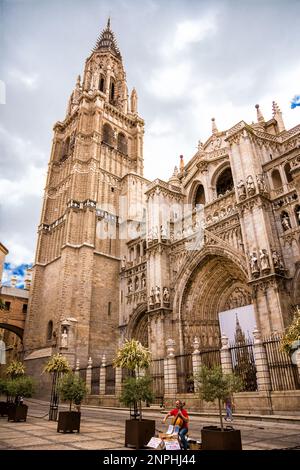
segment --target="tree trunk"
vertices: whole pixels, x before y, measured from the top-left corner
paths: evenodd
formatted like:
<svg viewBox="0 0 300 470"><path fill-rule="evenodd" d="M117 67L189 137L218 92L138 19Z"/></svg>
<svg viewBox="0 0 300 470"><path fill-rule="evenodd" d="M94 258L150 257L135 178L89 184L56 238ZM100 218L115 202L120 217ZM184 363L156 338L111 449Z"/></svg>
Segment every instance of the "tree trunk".
<svg viewBox="0 0 300 470"><path fill-rule="evenodd" d="M221 427L221 431L223 431L224 430L223 423L222 409L221 405L221 401L222 400L218 399L219 410L219 414Z"/></svg>

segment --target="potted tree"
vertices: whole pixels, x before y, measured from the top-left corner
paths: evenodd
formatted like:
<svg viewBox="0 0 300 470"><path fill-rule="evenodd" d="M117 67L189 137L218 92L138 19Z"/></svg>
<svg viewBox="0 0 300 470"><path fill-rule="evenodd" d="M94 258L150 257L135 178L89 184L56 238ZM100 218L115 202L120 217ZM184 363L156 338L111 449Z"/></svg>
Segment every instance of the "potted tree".
<svg viewBox="0 0 300 470"><path fill-rule="evenodd" d="M69 411L59 411L57 432L63 431L64 433L69 432L77 431L79 434L80 430L80 417L81 419L80 405L87 392L86 386L83 380L72 372L69 372L62 377L59 382L58 387L58 392L63 401L69 401ZM74 402L77 407L77 411L72 411L72 405Z"/></svg>
<svg viewBox="0 0 300 470"><path fill-rule="evenodd" d="M134 339L130 340L126 340L122 347L118 351L113 363L114 367L119 367L130 371L131 377L128 377L123 385L120 401L130 408L130 419L125 422L125 447L131 445L138 449L144 447L155 433L155 421L151 420L143 419L142 414L142 402L145 401L149 404L153 399L151 384L151 378L145 375L141 376L142 371L149 368L151 360L151 354L149 350L142 345L139 341Z"/></svg>
<svg viewBox="0 0 300 470"><path fill-rule="evenodd" d="M223 403L235 392L242 390L242 382L240 378L233 374L224 374L220 366L216 366L210 369L206 366L202 366L194 378L200 398L208 402L213 402L217 399L220 422L220 428L213 426L204 427L201 431L202 445L202 450L242 450L240 430L234 430L231 426L224 429L223 422L222 409Z"/></svg>
<svg viewBox="0 0 300 470"><path fill-rule="evenodd" d="M6 381L5 386L5 392L6 390L8 404L7 409L8 421L26 421L28 409L28 406L23 403L23 398L29 398L33 395L34 389L34 382L32 378L25 375L25 367L21 362L17 361L12 361L8 367L6 372L9 377Z"/></svg>
<svg viewBox="0 0 300 470"><path fill-rule="evenodd" d="M281 349L291 355L292 362L296 364L296 360L295 356L297 351L300 347L300 309L298 305L295 310L292 322L287 328L281 340Z"/></svg>
<svg viewBox="0 0 300 470"><path fill-rule="evenodd" d="M49 420L57 421L59 400L58 387L59 380L62 374L66 373L70 371L70 366L66 358L60 354L55 354L49 359L44 368L43 371L52 374L52 384L50 401L49 416Z"/></svg>

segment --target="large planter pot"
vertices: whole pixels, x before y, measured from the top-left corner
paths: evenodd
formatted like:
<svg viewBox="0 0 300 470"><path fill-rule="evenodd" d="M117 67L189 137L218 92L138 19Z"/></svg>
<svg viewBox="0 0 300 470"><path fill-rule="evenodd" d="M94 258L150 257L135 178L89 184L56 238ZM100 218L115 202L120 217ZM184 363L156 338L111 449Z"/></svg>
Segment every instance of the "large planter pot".
<svg viewBox="0 0 300 470"><path fill-rule="evenodd" d="M75 431L80 432L80 425L81 413L76 411L66 411L64 412L59 412L57 431L58 432L71 432L71 433Z"/></svg>
<svg viewBox="0 0 300 470"><path fill-rule="evenodd" d="M133 446L137 449L143 448L155 434L155 420L148 420L144 419L140 421L138 420L126 420L125 427L125 447L129 446Z"/></svg>
<svg viewBox="0 0 300 470"><path fill-rule="evenodd" d="M222 432L217 426L208 426L201 429L202 450L242 450L242 447L240 430L228 429L225 428Z"/></svg>
<svg viewBox="0 0 300 470"><path fill-rule="evenodd" d="M26 421L28 409L28 406L24 404L17 405L15 404L9 404L7 409L8 421L16 421L14 422L21 421Z"/></svg>
<svg viewBox="0 0 300 470"><path fill-rule="evenodd" d="M7 416L8 412L8 402L6 401L0 401L0 416Z"/></svg>

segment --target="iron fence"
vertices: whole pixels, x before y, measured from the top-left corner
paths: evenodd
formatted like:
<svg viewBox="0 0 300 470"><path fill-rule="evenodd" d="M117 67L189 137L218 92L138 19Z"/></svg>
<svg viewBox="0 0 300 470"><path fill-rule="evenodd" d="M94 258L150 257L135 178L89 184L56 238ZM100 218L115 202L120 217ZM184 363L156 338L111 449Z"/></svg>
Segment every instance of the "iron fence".
<svg viewBox="0 0 300 470"><path fill-rule="evenodd" d="M194 383L192 378L193 374L192 359L192 354L185 354L183 355L176 356L177 381L177 389L178 393L194 393Z"/></svg>
<svg viewBox="0 0 300 470"><path fill-rule="evenodd" d="M300 389L299 377L297 367L297 365L294 365L291 361L290 355L284 351L283 352L280 348L281 335L277 335L272 338L265 339L264 344L266 352L269 371L270 372L271 386L273 391L288 390Z"/></svg>
<svg viewBox="0 0 300 470"><path fill-rule="evenodd" d="M201 362L201 364L205 365L206 367L211 368L215 366L221 366L221 357L219 348L214 350L206 350L200 352Z"/></svg>
<svg viewBox="0 0 300 470"><path fill-rule="evenodd" d="M105 366L105 395L114 395L115 393L115 368L110 364Z"/></svg>
<svg viewBox="0 0 300 470"><path fill-rule="evenodd" d="M100 391L100 382L99 384L100 378L100 371L101 367L99 366L95 367L92 367L91 374L91 394L94 395L99 395Z"/></svg>
<svg viewBox="0 0 300 470"><path fill-rule="evenodd" d="M158 360L153 360L150 365L150 368L149 373L152 379L152 389L154 397L154 403L162 405L163 404L164 396L164 359L156 359Z"/></svg>
<svg viewBox="0 0 300 470"><path fill-rule="evenodd" d="M243 391L256 391L257 389L256 369L253 350L253 343L250 339L246 342L243 342L231 344L230 350L232 361L233 372L241 378L243 383Z"/></svg>

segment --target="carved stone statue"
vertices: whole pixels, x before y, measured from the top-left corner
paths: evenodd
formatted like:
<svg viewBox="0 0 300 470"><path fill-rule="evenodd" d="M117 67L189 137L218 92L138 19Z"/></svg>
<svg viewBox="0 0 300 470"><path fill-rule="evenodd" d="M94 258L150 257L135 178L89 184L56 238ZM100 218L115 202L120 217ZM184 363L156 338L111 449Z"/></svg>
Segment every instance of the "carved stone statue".
<svg viewBox="0 0 300 470"><path fill-rule="evenodd" d="M142 289L146 288L146 277L144 276L143 275L141 279L142 285Z"/></svg>
<svg viewBox="0 0 300 470"><path fill-rule="evenodd" d="M152 228L150 228L148 232L148 243L153 241L153 237Z"/></svg>
<svg viewBox="0 0 300 470"><path fill-rule="evenodd" d="M238 184L237 185L238 197L242 200L246 198L246 190L245 185L243 181L244 180L240 180Z"/></svg>
<svg viewBox="0 0 300 470"><path fill-rule="evenodd" d="M269 257L266 250L265 249L261 249L260 252L260 263L262 271L265 271L270 270L270 266Z"/></svg>
<svg viewBox="0 0 300 470"><path fill-rule="evenodd" d="M161 239L163 240L167 240L167 233L165 228L162 224L160 228Z"/></svg>
<svg viewBox="0 0 300 470"><path fill-rule="evenodd" d="M282 224L282 226L285 231L291 229L291 226L290 219L287 213L284 213L282 216L281 220Z"/></svg>
<svg viewBox="0 0 300 470"><path fill-rule="evenodd" d="M135 291L139 290L139 279L137 276L135 279Z"/></svg>
<svg viewBox="0 0 300 470"><path fill-rule="evenodd" d="M149 305L152 306L154 305L155 301L155 294L154 289L152 286L150 295L149 300Z"/></svg>
<svg viewBox="0 0 300 470"><path fill-rule="evenodd" d="M0 340L0 364L6 364L6 347L5 343L2 339L1 337Z"/></svg>
<svg viewBox="0 0 300 470"><path fill-rule="evenodd" d="M129 282L128 285L128 294L131 294L133 291L133 287L132 282Z"/></svg>
<svg viewBox="0 0 300 470"><path fill-rule="evenodd" d="M276 250L272 250L272 258L275 271L276 270L283 270L284 268L284 267L281 260L279 255L278 254Z"/></svg>
<svg viewBox="0 0 300 470"><path fill-rule="evenodd" d="M155 304L160 304L161 302L160 287L156 286L155 291Z"/></svg>
<svg viewBox="0 0 300 470"><path fill-rule="evenodd" d="M300 206L296 211L298 223L300 224Z"/></svg>
<svg viewBox="0 0 300 470"><path fill-rule="evenodd" d="M267 191L266 186L264 179L264 178L263 174L259 174L256 176L258 189L260 193L265 193Z"/></svg>
<svg viewBox="0 0 300 470"><path fill-rule="evenodd" d="M259 272L258 261L257 255L256 252L254 252L249 255L250 261L250 265L251 271L252 273L256 273Z"/></svg>
<svg viewBox="0 0 300 470"><path fill-rule="evenodd" d="M198 151L202 151L204 147L203 143L199 140L198 143Z"/></svg>
<svg viewBox="0 0 300 470"><path fill-rule="evenodd" d="M121 268L122 270L126 268L126 257L125 254L122 258L121 263Z"/></svg>
<svg viewBox="0 0 300 470"><path fill-rule="evenodd" d="M170 296L169 289L166 287L164 287L163 290L163 302L165 303L169 303L170 301Z"/></svg>
<svg viewBox="0 0 300 470"><path fill-rule="evenodd" d="M63 348L67 348L68 346L68 332L66 328L64 328L62 333L61 336L61 347Z"/></svg>
<svg viewBox="0 0 300 470"><path fill-rule="evenodd" d="M158 240L158 229L156 225L154 228L153 226L152 233L153 240Z"/></svg>
<svg viewBox="0 0 300 470"><path fill-rule="evenodd" d="M249 175L246 180L247 190L249 196L250 196L254 195L256 191L255 192L255 187L253 179L254 178L250 175Z"/></svg>

